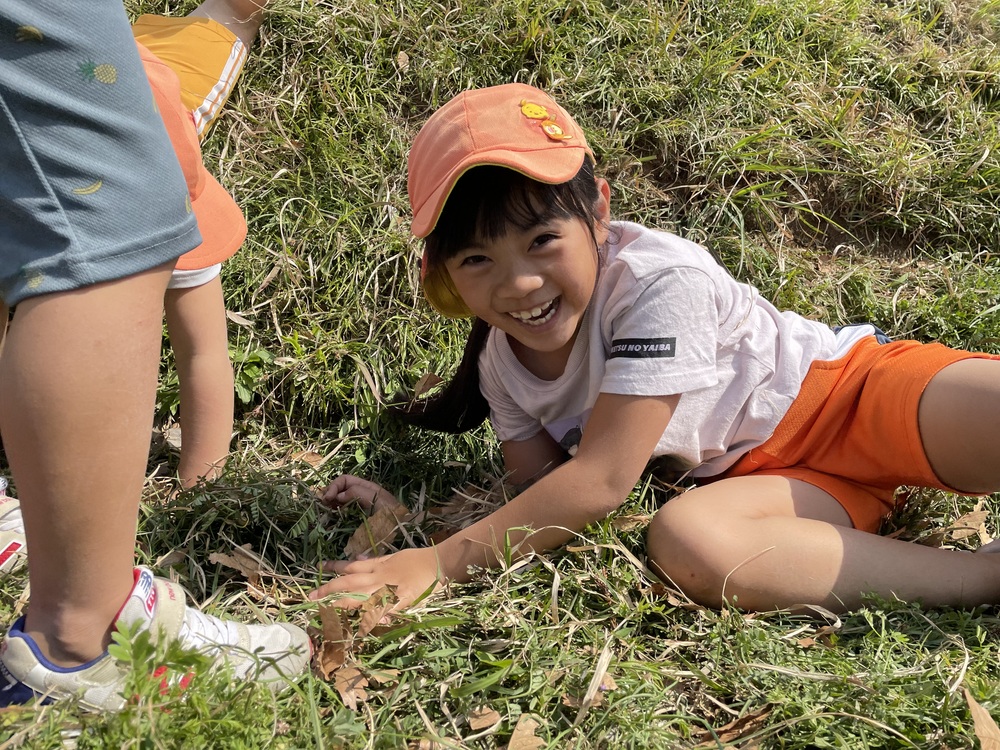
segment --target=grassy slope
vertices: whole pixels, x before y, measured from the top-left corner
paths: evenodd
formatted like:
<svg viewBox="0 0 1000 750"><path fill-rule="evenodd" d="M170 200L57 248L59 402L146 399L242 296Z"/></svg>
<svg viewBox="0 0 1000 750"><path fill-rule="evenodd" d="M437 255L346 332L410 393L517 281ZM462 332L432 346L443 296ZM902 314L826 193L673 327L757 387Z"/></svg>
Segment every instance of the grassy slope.
<svg viewBox="0 0 1000 750"><path fill-rule="evenodd" d="M237 373L247 401L239 411L236 454L223 482L162 503L166 481L151 479L138 545L143 559L177 575L209 609L252 619L260 610L319 626L318 614L295 594L315 581L318 560L338 555L361 515L322 516L309 501L307 489L346 469L377 478L420 507L469 481L486 487L501 468L488 429L450 439L404 431L379 415L381 402L428 371L447 373L462 348L463 327L436 319L415 292L417 245L406 234L405 159L408 143L430 111L465 87L521 80L550 89L582 123L613 186L618 217L651 223L711 245L735 273L780 305L832 323L871 319L893 334L1000 352L997 202L1000 198L1000 31L997 0L952 3L809 0L530 3L520 0L375 3L365 0L276 2L238 93L206 147L207 159L249 215L250 239L225 272ZM573 547L464 588L405 617L399 629L355 644L355 657L370 683L357 711L347 708L333 685L313 678L277 699L204 681L167 711L149 709L148 694L121 717L82 718L70 708L0 714L0 731L37 747L58 746L59 728L84 726L80 747L401 747L424 740L450 747L503 747L523 713L537 718L536 734L553 748L718 746L706 732L741 716L760 717L752 730L763 747L975 747L963 685L997 716L997 610L922 612L913 606L879 602L837 621L701 610L654 586L642 567L642 529L609 522L588 530ZM890 528L930 541L977 502L925 493ZM208 557L249 543L275 573L255 589ZM641 486L618 519L650 513L668 496L662 489ZM602 704L580 711L592 676L607 664ZM501 722L474 731L467 717L480 705L497 710ZM166 419L176 399L176 383L165 373L160 416ZM8 580L1 603L13 614L23 581ZM130 11L163 12L164 3L133 1ZM172 458L164 448L153 459L163 477ZM433 527L425 523L409 529L418 541Z"/></svg>

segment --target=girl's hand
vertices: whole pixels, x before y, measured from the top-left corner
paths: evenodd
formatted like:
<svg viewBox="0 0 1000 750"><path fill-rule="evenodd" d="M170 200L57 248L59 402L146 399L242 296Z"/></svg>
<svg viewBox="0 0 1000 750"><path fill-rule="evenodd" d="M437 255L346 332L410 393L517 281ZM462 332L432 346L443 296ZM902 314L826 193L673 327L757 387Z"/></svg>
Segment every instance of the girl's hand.
<svg viewBox="0 0 1000 750"><path fill-rule="evenodd" d="M370 595L386 585L393 587L398 601L393 610L405 608L427 593L439 590L445 583L440 579L437 552L434 548L405 549L390 555L355 561L328 561L323 564L324 571L337 573L337 577L324 584L309 594L308 599L315 601L335 594L354 593ZM358 608L364 601L347 597L332 602L334 606L349 609Z"/></svg>
<svg viewBox="0 0 1000 750"><path fill-rule="evenodd" d="M344 474L333 480L319 495L320 501L325 505L332 508L340 508L352 502L356 502L367 511L372 512L386 508L392 509L403 505L393 494L374 482L352 475Z"/></svg>

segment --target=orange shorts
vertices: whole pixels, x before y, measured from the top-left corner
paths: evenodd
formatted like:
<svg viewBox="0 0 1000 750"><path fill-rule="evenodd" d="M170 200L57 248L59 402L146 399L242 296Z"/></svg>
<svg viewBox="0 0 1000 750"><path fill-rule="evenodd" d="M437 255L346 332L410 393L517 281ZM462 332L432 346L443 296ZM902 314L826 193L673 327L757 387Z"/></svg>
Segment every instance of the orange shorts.
<svg viewBox="0 0 1000 750"><path fill-rule="evenodd" d="M711 480L750 475L778 475L807 482L831 494L847 511L856 529L877 532L881 519L895 508L895 491L902 486L931 487L956 492L942 483L932 470L924 451L918 428L918 403L928 383L943 367L968 358L1000 359L993 355L950 349L942 345L900 340L881 345L872 337L861 341L842 359L813 363L791 408L779 424L771 438L742 457L732 468Z"/></svg>

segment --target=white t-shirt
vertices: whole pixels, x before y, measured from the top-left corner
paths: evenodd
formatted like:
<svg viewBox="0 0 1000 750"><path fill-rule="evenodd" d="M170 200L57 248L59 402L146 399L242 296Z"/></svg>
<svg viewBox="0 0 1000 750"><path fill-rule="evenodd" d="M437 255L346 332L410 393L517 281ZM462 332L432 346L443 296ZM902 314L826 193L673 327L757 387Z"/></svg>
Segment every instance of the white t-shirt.
<svg viewBox="0 0 1000 750"><path fill-rule="evenodd" d="M481 391L490 404L492 425L501 441L526 440L543 429L572 454L600 392L650 397L683 394L653 456L669 456L679 470L689 470L693 476L712 476L725 470L747 451L767 440L791 405L812 362L839 358L858 340L875 332L872 326L852 326L835 333L830 327L789 312L780 312L751 286L735 281L703 247L676 236L630 223L615 222L604 249L596 288L563 374L550 382L534 376L519 363L503 333L493 328L479 362Z"/></svg>

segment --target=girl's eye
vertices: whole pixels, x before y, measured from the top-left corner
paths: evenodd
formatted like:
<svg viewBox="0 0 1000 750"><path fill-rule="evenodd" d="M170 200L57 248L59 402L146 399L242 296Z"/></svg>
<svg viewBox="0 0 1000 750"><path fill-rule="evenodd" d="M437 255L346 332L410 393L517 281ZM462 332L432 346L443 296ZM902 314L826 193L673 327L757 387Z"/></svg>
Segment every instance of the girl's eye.
<svg viewBox="0 0 1000 750"><path fill-rule="evenodd" d="M488 262L488 257L481 255L468 255L462 259L459 265L462 266L473 266Z"/></svg>
<svg viewBox="0 0 1000 750"><path fill-rule="evenodd" d="M542 234L535 238L533 245L537 247L543 246L557 238L555 234L548 233Z"/></svg>

